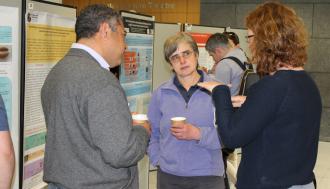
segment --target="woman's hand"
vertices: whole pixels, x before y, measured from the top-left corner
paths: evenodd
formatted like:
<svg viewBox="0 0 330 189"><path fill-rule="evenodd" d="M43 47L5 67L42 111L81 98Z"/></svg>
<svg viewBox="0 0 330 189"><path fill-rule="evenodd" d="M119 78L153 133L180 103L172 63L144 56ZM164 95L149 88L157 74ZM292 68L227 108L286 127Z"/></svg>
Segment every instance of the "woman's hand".
<svg viewBox="0 0 330 189"><path fill-rule="evenodd" d="M212 91L215 87L220 85L224 85L223 83L215 81L210 81L208 82L203 82L197 83L198 86L204 88L209 91L212 92Z"/></svg>
<svg viewBox="0 0 330 189"><path fill-rule="evenodd" d="M199 128L187 123L183 123L179 124L173 124L170 129L171 132L173 136L180 140L200 140L201 135L200 131L201 132Z"/></svg>
<svg viewBox="0 0 330 189"><path fill-rule="evenodd" d="M246 98L246 96L232 96L231 99L233 107L241 107L241 105L245 102Z"/></svg>

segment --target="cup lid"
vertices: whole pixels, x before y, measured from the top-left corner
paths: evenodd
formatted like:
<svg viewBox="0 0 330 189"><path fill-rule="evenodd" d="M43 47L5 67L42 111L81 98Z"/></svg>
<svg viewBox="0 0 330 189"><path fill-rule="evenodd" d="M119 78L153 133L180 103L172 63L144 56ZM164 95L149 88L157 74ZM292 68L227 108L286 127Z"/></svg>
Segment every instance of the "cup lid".
<svg viewBox="0 0 330 189"><path fill-rule="evenodd" d="M172 117L171 120L174 121L184 121L187 119L184 117Z"/></svg>
<svg viewBox="0 0 330 189"><path fill-rule="evenodd" d="M147 115L145 114L133 114L132 117L132 119L137 120L148 120Z"/></svg>

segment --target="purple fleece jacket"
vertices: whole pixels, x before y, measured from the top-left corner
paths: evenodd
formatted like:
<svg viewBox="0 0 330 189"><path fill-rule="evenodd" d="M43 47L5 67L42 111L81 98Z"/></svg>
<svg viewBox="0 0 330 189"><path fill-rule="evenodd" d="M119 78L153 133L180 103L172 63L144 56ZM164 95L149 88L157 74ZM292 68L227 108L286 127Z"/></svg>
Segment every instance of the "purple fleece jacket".
<svg viewBox="0 0 330 189"><path fill-rule="evenodd" d="M173 77L169 81L160 86L153 94L148 111L148 117L152 127L152 132L149 145L148 152L151 162L155 166L160 166L161 170L170 174L181 176L223 176L224 170L220 141L217 133L217 129L214 122L214 107L210 94L200 89L193 93L187 104L173 83ZM170 132L171 123L170 118L179 116L186 117L188 123L200 128L201 132L201 137L200 141L192 140L178 140ZM212 80L205 73L204 75L204 81Z"/></svg>

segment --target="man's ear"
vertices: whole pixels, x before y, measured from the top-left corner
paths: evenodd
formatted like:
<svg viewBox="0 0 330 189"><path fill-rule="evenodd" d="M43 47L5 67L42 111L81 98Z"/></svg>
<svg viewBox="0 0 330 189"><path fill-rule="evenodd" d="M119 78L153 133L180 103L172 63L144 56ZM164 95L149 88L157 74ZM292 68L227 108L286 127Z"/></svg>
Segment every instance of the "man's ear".
<svg viewBox="0 0 330 189"><path fill-rule="evenodd" d="M101 23L99 28L99 32L102 37L103 38L107 37L109 31L109 27L108 23L104 22L102 23Z"/></svg>
<svg viewBox="0 0 330 189"><path fill-rule="evenodd" d="M222 49L221 47L216 47L214 51L215 54L219 54L220 53L221 55Z"/></svg>

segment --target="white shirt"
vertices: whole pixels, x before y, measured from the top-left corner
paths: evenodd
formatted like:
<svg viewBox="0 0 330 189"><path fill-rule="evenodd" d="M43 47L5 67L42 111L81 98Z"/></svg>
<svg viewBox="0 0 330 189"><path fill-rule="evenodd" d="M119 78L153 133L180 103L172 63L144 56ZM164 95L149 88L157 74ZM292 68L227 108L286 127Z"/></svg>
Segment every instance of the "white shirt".
<svg viewBox="0 0 330 189"><path fill-rule="evenodd" d="M71 47L72 48L82 49L83 50L87 52L94 58L95 58L100 65L102 67L108 70L109 70L109 65L106 61L101 55L91 48L83 44L77 43L73 43Z"/></svg>

